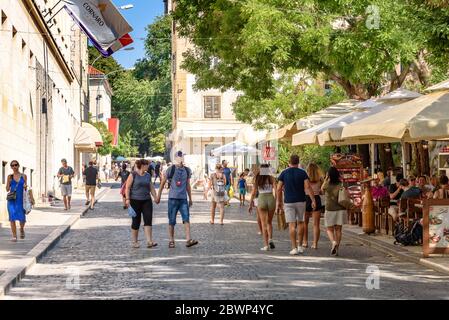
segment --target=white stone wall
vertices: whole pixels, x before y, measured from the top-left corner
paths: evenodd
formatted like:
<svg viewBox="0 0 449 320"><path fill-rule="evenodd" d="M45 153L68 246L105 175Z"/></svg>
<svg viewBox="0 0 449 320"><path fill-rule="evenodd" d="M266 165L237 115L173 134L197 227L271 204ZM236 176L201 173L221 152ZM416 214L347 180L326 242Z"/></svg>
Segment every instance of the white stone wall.
<svg viewBox="0 0 449 320"><path fill-rule="evenodd" d="M60 166L60 159L65 157L75 169L79 169L81 163L75 163L76 155L73 144L74 135L81 122L80 102L80 83L67 78L53 53L48 49L48 74L55 85L50 89L52 94L52 107L49 111L48 117L51 121L50 133L48 148L51 155L45 164L39 163L39 150L44 147L39 144L39 136L46 133L39 130L41 104L37 101L36 84L36 60L44 67L44 38L25 8L21 0L0 0L0 10L6 14L7 19L0 27L0 129L2 135L0 142L0 165L6 161L5 175L10 173L10 160L17 160L25 168L30 184L32 180L36 199L42 194L40 178L45 174L39 174L40 168L47 168L47 187L50 191L55 185L53 177ZM69 66L73 66L71 62L73 39L71 35L77 28L64 10L55 17L56 23L51 29L57 44ZM3 182L6 178L0 170L0 220L8 219L5 207L5 187ZM81 42L82 48L81 55L84 60L83 64L87 63L86 37L77 35L76 41ZM48 1L46 5L43 0L34 1L43 8L52 6L56 0ZM13 27L17 32L14 37L12 33Z"/></svg>

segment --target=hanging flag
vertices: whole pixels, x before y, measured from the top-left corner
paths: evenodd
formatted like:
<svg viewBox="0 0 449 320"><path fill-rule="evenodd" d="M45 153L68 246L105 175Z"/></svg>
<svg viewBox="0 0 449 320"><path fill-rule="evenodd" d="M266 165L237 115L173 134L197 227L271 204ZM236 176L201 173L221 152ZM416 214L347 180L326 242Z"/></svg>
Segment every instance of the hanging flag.
<svg viewBox="0 0 449 320"><path fill-rule="evenodd" d="M133 42L129 34L133 29L110 0L70 0L70 2L65 2L65 8L89 38L93 44L99 51L102 55L106 57Z"/></svg>

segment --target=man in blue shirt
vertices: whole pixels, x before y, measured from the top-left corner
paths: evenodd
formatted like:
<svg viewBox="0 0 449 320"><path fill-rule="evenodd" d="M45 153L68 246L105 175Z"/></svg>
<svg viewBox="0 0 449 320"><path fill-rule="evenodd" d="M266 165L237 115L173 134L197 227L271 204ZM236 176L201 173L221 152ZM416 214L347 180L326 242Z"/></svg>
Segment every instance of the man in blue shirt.
<svg viewBox="0 0 449 320"><path fill-rule="evenodd" d="M303 243L304 225L304 219L306 204L306 191L312 201L312 208L316 210L316 204L314 194L307 174L304 170L299 168L299 157L293 154L290 158L290 166L280 174L277 189L277 211L284 209L285 213L286 221L289 225L289 230L292 250L290 251L290 255L296 255L303 252L303 247L300 245ZM296 235L298 235L299 245L297 245L297 239Z"/></svg>
<svg viewBox="0 0 449 320"><path fill-rule="evenodd" d="M174 164L168 168L162 178L157 199L155 200L156 204L160 203L162 193L166 182L169 184L168 209L169 231L169 248L175 248L174 233L177 213L180 212L185 229L186 237L186 246L190 247L198 244L198 241L191 239L190 228L190 212L189 208L193 205L190 181L192 172L188 167L184 166L184 156L181 151L180 151L175 154Z"/></svg>
<svg viewBox="0 0 449 320"><path fill-rule="evenodd" d="M229 198L229 200L224 204L227 206L229 206L230 197L229 196L230 187L234 185L234 181L232 175L232 171L229 167L228 169L228 162L225 160L222 161L223 169L223 174L225 175L226 179L226 191Z"/></svg>

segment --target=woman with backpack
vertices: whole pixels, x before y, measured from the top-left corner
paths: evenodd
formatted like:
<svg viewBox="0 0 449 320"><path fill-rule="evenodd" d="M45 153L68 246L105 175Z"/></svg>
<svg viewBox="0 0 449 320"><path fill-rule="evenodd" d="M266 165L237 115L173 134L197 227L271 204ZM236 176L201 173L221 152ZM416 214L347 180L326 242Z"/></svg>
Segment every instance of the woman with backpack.
<svg viewBox="0 0 449 320"><path fill-rule="evenodd" d="M120 172L118 172L115 178L115 182L116 181L120 178L121 179L121 183L120 194L122 195L123 203L123 208L125 209L127 208L126 203L126 182L128 178L131 173L127 170L127 164L125 163L123 163Z"/></svg>
<svg viewBox="0 0 449 320"><path fill-rule="evenodd" d="M327 229L327 234L332 244L331 255L336 256L338 255L338 250L342 236L342 226L344 222L345 216L347 213L346 208L342 206L338 203L339 191L342 186L340 179L340 173L335 167L331 167L328 172L322 187L322 189L325 195L325 213L324 217L325 221L325 226Z"/></svg>
<svg viewBox="0 0 449 320"><path fill-rule="evenodd" d="M212 201L211 206L211 219L210 224L214 224L215 216L215 211L217 206L219 207L220 215L220 224L223 225L224 213L224 209L226 190L226 178L223 172L223 168L221 164L217 164L215 173L212 174L209 181L209 185L208 190L212 190L211 197Z"/></svg>
<svg viewBox="0 0 449 320"><path fill-rule="evenodd" d="M271 174L269 164L262 164L260 171L255 175L254 186L251 195L249 211L251 212L254 206L254 199L257 193L259 194L258 199L258 205L257 209L262 223L262 231L264 246L261 250L266 251L276 248L272 239L273 229L272 222L276 208L276 182L274 178Z"/></svg>
<svg viewBox="0 0 449 320"><path fill-rule="evenodd" d="M24 197L24 192L26 192L27 186L27 176L23 174L19 171L20 166L17 160L13 160L10 165L12 170L13 170L13 174L9 175L7 181L6 187L7 195L7 209L8 209L10 225L12 233L12 237L11 241L17 242L17 230L16 221L20 221L20 239L25 239L25 234L24 229L26 221L26 213L24 207L23 201Z"/></svg>
<svg viewBox="0 0 449 320"><path fill-rule="evenodd" d="M142 159L136 161L136 171L133 171L129 176L126 182L126 206L129 207L130 205L137 215L132 218L132 224L131 228L133 245L134 248L139 248L140 246L138 242L138 233L140 228L142 216L144 221L144 230L147 241L147 247L150 248L157 246L157 243L153 242L152 237L153 204L151 196L155 199L157 199L156 191L152 182L152 177L148 172L149 164L148 160Z"/></svg>

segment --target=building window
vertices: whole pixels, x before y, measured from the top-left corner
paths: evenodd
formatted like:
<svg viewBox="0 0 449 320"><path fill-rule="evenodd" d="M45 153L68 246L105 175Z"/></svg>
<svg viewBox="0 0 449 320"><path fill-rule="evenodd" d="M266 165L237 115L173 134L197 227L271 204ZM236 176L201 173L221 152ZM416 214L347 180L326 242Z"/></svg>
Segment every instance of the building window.
<svg viewBox="0 0 449 320"><path fill-rule="evenodd" d="M218 119L221 118L221 97L219 96L208 96L204 97L204 118L214 118Z"/></svg>
<svg viewBox="0 0 449 320"><path fill-rule="evenodd" d="M6 184L6 167L7 163L8 162L4 161L2 163L2 184Z"/></svg>

